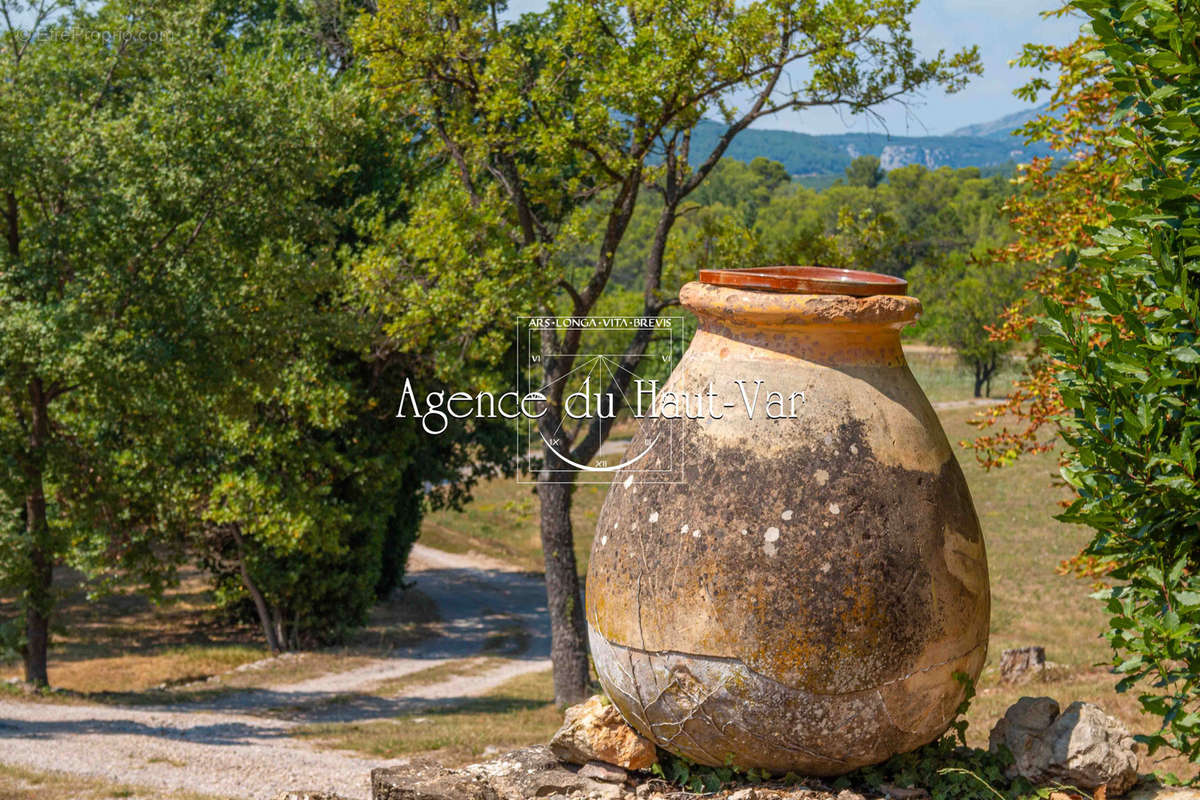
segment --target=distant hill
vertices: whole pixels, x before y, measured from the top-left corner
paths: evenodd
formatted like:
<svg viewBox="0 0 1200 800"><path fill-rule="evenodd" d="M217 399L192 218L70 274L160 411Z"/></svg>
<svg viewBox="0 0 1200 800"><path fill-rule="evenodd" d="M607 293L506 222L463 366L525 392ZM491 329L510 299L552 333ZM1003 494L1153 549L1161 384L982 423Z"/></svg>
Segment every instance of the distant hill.
<svg viewBox="0 0 1200 800"><path fill-rule="evenodd" d="M781 162L791 175L818 175L841 174L854 158L863 155L879 156L883 169L888 170L912 164L921 164L931 169L946 166L954 168L973 166L984 168L1020 162L1050 153L1044 145L1024 146L1020 139L1006 134L1039 110L1035 109L988 122L961 128L952 135L915 137L889 136L882 134L852 133L825 135L811 135L789 131L750 129L740 133L726 153L727 157L746 162L760 156ZM724 128L719 122L704 120L695 129L690 151L692 163L699 163L711 152Z"/></svg>
<svg viewBox="0 0 1200 800"><path fill-rule="evenodd" d="M1012 132L1038 116L1047 112L1049 107L1047 103L1037 107L1016 112L988 122L978 123L961 127L951 132L950 136L986 138L1001 140L1009 142L1013 141Z"/></svg>

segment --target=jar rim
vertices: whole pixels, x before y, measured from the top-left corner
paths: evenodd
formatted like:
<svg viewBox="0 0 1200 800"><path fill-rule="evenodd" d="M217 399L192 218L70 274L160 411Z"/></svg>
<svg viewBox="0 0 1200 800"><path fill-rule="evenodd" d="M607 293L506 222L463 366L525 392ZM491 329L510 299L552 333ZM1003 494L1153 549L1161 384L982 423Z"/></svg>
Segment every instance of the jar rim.
<svg viewBox="0 0 1200 800"><path fill-rule="evenodd" d="M754 291L805 294L846 295L863 297L877 295L907 295L907 283L904 279L880 273L858 270L813 266L778 265L761 267L720 269L700 269L698 278L701 283Z"/></svg>
<svg viewBox="0 0 1200 800"><path fill-rule="evenodd" d="M919 299L906 295L884 295L854 296L843 294L822 294L748 290L738 287L714 285L694 280L681 287L679 298L681 305L702 319L734 327L787 329L800 326L864 330L886 328L899 329L919 319L922 307Z"/></svg>

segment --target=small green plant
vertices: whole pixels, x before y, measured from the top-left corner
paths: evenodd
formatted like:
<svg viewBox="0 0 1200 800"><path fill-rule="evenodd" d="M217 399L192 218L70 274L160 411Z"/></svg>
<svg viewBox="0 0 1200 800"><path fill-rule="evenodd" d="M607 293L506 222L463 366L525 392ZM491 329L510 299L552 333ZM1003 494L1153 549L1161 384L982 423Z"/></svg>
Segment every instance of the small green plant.
<svg viewBox="0 0 1200 800"><path fill-rule="evenodd" d="M965 747L960 741L962 728L953 733L914 751L897 755L882 764L866 767L839 778L833 783L834 789L851 788L881 792L886 787L925 788L933 800L1014 800L1037 795L1034 786L1022 778L1009 779L1004 772L1012 762L1011 753L993 753L982 749Z"/></svg>
<svg viewBox="0 0 1200 800"><path fill-rule="evenodd" d="M1015 800L1047 797L1053 789L1037 789L1023 778L1009 779L1004 772L1012 762L1012 756L1006 750L998 753L963 746L959 741L962 729L956 727L955 732L917 750L898 755L881 764L863 768L837 778L831 785L833 790L854 789L873 794L885 793L889 788L924 788L934 800ZM658 761L651 770L654 775L691 792L713 792L739 785L756 785L767 782L795 785L805 781L793 772L780 776L761 769L739 769L729 760L724 767L715 767L697 764L683 757L660 751Z"/></svg>
<svg viewBox="0 0 1200 800"><path fill-rule="evenodd" d="M926 789L933 800L1015 800L1039 795L1031 784L1023 778L1009 779L1005 771L1014 762L1011 753L1004 747L997 753L967 746L966 734L968 726L966 716L975 695L974 681L966 673L956 672L953 677L963 686L963 697L945 736L936 741L910 752L896 755L884 763L863 768L838 778L834 783L834 788L855 788L879 792L888 787L911 788L918 787Z"/></svg>
<svg viewBox="0 0 1200 800"><path fill-rule="evenodd" d="M654 775L691 792L715 792L732 785L743 784L756 785L772 779L771 773L762 769L752 768L743 770L733 765L732 756L728 757L724 766L718 767L697 764L685 758L660 749L658 761L653 765L651 771ZM786 782L799 782L799 777L791 773L782 780Z"/></svg>

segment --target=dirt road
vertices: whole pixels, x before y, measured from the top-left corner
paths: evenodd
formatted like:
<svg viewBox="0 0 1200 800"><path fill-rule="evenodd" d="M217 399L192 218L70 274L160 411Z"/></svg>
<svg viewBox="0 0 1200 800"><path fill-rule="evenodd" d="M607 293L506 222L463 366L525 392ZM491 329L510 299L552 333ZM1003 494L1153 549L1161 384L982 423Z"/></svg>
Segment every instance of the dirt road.
<svg viewBox="0 0 1200 800"><path fill-rule="evenodd" d="M409 577L437 605L441 619L439 635L357 669L333 673L290 684L224 694L206 702L154 708L0 700L0 762L41 770L57 770L131 784L207 793L222 797L268 800L286 789L311 789L336 792L350 798L367 798L369 769L395 762L362 759L342 751L322 750L289 734L300 723L365 721L456 702L485 693L517 675L549 668L549 627L545 610L545 591L542 581L485 558L445 553L418 545L411 556ZM509 633L520 628L523 648L488 670L424 685L385 698L368 692L375 685L431 667L479 654L498 633ZM267 711L283 707L291 709L285 720Z"/></svg>

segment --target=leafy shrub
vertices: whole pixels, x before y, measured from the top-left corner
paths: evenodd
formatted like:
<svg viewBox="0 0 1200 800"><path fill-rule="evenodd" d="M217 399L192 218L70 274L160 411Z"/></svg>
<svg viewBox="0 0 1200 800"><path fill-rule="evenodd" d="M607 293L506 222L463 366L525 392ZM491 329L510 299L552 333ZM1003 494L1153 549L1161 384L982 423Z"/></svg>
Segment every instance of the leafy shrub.
<svg viewBox="0 0 1200 800"><path fill-rule="evenodd" d="M1140 738L1151 750L1167 745L1200 763L1200 482L1196 467L1200 436L1200 178L1200 82L1200 55L1195 46L1200 30L1197 2L1173 4L1143 0L1076 0L1071 4L1089 16L1118 95L1123 123L1109 140L1124 151L1135 177L1124 189L1125 203L1112 206L1113 224L1094 234L1096 246L1079 253L1085 266L1107 275L1083 313L1070 313L1048 300L1043 343L1058 362L1059 389L1068 413L1059 423L1067 446L1063 474L1077 497L1060 519L1091 526L1096 532L1083 554L1102 561L1115 585L1099 593L1112 616L1108 633L1121 691L1137 688L1143 710L1162 718L1160 731Z"/></svg>

